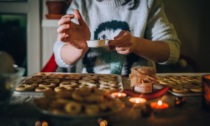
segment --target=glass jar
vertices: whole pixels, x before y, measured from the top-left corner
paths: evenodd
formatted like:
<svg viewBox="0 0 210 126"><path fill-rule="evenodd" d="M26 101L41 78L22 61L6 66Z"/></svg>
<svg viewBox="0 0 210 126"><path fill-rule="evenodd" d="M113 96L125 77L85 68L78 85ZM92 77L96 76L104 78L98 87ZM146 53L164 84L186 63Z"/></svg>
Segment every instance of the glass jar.
<svg viewBox="0 0 210 126"><path fill-rule="evenodd" d="M210 74L206 74L202 76L202 87L203 91L202 98L202 107L205 111L210 112Z"/></svg>

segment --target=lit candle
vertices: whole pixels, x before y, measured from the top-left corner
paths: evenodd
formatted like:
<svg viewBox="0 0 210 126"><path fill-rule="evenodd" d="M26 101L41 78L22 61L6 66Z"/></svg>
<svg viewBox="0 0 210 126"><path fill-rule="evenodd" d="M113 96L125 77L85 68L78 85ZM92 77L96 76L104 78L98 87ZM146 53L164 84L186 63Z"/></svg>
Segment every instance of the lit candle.
<svg viewBox="0 0 210 126"><path fill-rule="evenodd" d="M111 94L111 97L114 98L123 98L127 96L125 93L119 92L115 92Z"/></svg>
<svg viewBox="0 0 210 126"><path fill-rule="evenodd" d="M152 102L150 105L152 109L166 109L170 106L166 103L163 103L160 99L158 102Z"/></svg>
<svg viewBox="0 0 210 126"><path fill-rule="evenodd" d="M139 107L143 106L146 102L147 100L143 98L137 97L131 97L133 98L129 98L129 102L132 103L132 107Z"/></svg>

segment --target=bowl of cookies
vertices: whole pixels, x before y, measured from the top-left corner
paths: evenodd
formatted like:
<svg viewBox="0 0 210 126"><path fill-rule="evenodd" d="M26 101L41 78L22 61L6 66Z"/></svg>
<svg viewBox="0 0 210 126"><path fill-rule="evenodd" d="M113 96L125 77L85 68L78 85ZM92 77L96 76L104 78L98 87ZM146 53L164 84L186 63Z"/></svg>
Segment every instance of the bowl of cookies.
<svg viewBox="0 0 210 126"><path fill-rule="evenodd" d="M56 92L50 91L44 92L44 96L42 97L36 98L34 101L35 108L37 108L41 113L49 115L58 117L77 118L83 118L96 117L108 115L118 112L124 108L124 103L119 99L115 99L110 96L110 92L108 92L105 90L101 90L97 88L91 87L93 88L87 87L82 87L71 92L67 91L61 92Z"/></svg>
<svg viewBox="0 0 210 126"><path fill-rule="evenodd" d="M14 65L14 62L12 58L8 53L4 52L0 52L0 106L1 110L5 110L9 102L14 91L14 88L19 79L24 73L25 69L17 66L18 65Z"/></svg>

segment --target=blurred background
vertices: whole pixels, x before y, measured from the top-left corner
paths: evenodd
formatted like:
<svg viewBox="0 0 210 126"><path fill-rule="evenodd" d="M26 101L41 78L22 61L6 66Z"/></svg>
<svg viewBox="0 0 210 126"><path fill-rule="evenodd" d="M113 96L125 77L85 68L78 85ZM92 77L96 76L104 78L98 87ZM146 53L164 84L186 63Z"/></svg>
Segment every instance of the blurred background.
<svg viewBox="0 0 210 126"><path fill-rule="evenodd" d="M57 22L59 18L63 15L63 12L49 12L49 7L46 3L52 0L0 0L0 50L6 51L12 55L15 60L16 64L27 69L25 75L29 75L36 72L39 72L47 62L53 52L52 49L54 41L55 42L57 33L56 32ZM181 50L181 60L177 64L168 66L158 66L159 72L210 72L210 48L209 36L210 22L210 10L207 0L163 0L165 7L165 12L168 17L169 21L173 24L182 43ZM56 6L64 5L63 8L65 8L69 5L71 0L64 0L65 4L61 3L57 3ZM57 0L60 2L61 0Z"/></svg>

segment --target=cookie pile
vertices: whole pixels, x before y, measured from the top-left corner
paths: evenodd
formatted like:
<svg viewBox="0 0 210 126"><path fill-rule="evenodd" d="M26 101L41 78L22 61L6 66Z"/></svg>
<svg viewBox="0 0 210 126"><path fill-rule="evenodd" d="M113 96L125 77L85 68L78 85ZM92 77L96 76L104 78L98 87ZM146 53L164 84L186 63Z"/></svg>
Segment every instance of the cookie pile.
<svg viewBox="0 0 210 126"><path fill-rule="evenodd" d="M84 87L99 88L97 89L116 91L122 89L122 86L118 79L118 75L108 74L71 74L53 73L37 73L27 78L20 83L15 89L15 90L20 92L29 91L41 92L48 91L52 91L50 90L57 92L69 91L73 91L79 88Z"/></svg>
<svg viewBox="0 0 210 126"><path fill-rule="evenodd" d="M64 91L65 92L56 92L50 91L44 92L44 97L36 98L34 102L41 112L47 113L53 115L57 115L74 117L78 116L79 117L84 116L82 117L89 116L94 116L98 115L109 114L113 112L116 112L120 110L124 107L124 103L119 99L113 99L110 95L109 93L104 90L100 90L96 88L83 87L73 91L72 92L68 92Z"/></svg>
<svg viewBox="0 0 210 126"><path fill-rule="evenodd" d="M171 91L177 93L198 93L202 92L201 81L201 76L197 75L158 75L157 77L159 84L165 85L169 86Z"/></svg>

